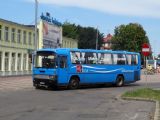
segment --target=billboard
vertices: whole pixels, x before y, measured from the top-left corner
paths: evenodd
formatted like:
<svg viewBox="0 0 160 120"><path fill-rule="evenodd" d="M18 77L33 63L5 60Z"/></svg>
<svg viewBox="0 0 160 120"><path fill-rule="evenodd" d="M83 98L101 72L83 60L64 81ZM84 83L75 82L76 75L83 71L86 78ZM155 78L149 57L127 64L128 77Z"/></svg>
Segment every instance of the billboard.
<svg viewBox="0 0 160 120"><path fill-rule="evenodd" d="M59 26L55 24L53 24L43 20L42 22L43 36L43 48L57 48L61 47L62 41L62 26Z"/></svg>

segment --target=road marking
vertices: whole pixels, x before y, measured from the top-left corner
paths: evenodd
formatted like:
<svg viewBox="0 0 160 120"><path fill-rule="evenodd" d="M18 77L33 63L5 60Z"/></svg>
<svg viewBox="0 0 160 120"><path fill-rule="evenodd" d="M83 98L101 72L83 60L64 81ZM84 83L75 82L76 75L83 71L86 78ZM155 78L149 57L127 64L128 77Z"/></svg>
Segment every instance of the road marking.
<svg viewBox="0 0 160 120"><path fill-rule="evenodd" d="M125 115L127 118L127 120L134 120L138 117L138 113L137 113L132 117L131 117L126 114Z"/></svg>

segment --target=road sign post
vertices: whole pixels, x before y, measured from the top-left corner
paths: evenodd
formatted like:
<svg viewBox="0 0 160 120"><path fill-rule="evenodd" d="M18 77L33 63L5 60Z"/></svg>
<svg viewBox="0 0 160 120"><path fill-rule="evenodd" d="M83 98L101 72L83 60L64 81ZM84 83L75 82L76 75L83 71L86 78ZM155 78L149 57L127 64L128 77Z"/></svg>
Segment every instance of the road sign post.
<svg viewBox="0 0 160 120"><path fill-rule="evenodd" d="M150 51L150 45L148 43L144 43L142 46L142 53L144 57L144 65L146 68L146 60L147 56L149 56L151 52Z"/></svg>
<svg viewBox="0 0 160 120"><path fill-rule="evenodd" d="M148 43L144 43L142 46L142 54L145 56L149 56L151 52L150 51L150 47Z"/></svg>
<svg viewBox="0 0 160 120"><path fill-rule="evenodd" d="M147 56L149 56L151 52L150 47L151 46L147 43L144 43L142 46L142 53L144 56L144 64L146 68L148 66L146 66ZM148 87L147 74L147 69L146 69L145 74L146 78L145 76L146 82L146 87Z"/></svg>

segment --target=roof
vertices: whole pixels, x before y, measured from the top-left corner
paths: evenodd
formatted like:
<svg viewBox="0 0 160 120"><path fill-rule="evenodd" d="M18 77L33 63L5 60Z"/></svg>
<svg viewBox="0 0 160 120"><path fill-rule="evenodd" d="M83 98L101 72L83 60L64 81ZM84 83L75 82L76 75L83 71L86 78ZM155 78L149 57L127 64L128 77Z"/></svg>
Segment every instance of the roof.
<svg viewBox="0 0 160 120"><path fill-rule="evenodd" d="M133 54L140 54L136 52L123 51L121 50L116 51L108 50L101 50L89 49L85 49L71 48L59 48L55 49L49 48L43 48L38 50L39 51L50 51L57 52L64 51L62 52L66 51L64 52L71 51L75 51L88 52L100 52L104 53L108 52L113 53L120 53Z"/></svg>
<svg viewBox="0 0 160 120"><path fill-rule="evenodd" d="M11 21L0 18L1 23L2 22L6 22L7 23L16 25L26 27L30 28L34 28L34 25L26 25L18 23Z"/></svg>
<svg viewBox="0 0 160 120"><path fill-rule="evenodd" d="M104 39L103 37L103 42L109 42L112 38L113 36L109 33Z"/></svg>

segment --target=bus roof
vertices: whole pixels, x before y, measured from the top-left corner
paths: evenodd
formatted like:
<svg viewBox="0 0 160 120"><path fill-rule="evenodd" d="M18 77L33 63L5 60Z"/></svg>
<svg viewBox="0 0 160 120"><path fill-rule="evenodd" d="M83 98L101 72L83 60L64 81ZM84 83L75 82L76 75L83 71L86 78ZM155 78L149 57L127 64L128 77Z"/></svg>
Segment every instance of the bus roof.
<svg viewBox="0 0 160 120"><path fill-rule="evenodd" d="M114 53L118 53L131 54L140 54L137 52L132 52L124 51L118 50L120 51L106 50L101 50L89 49L85 49L71 48L59 48L55 49L49 48L42 48L44 49L40 49L36 51L52 51L57 53L66 52L72 51L76 51L79 52L77 51L86 52L100 52L104 53L102 52L107 53L105 52Z"/></svg>

